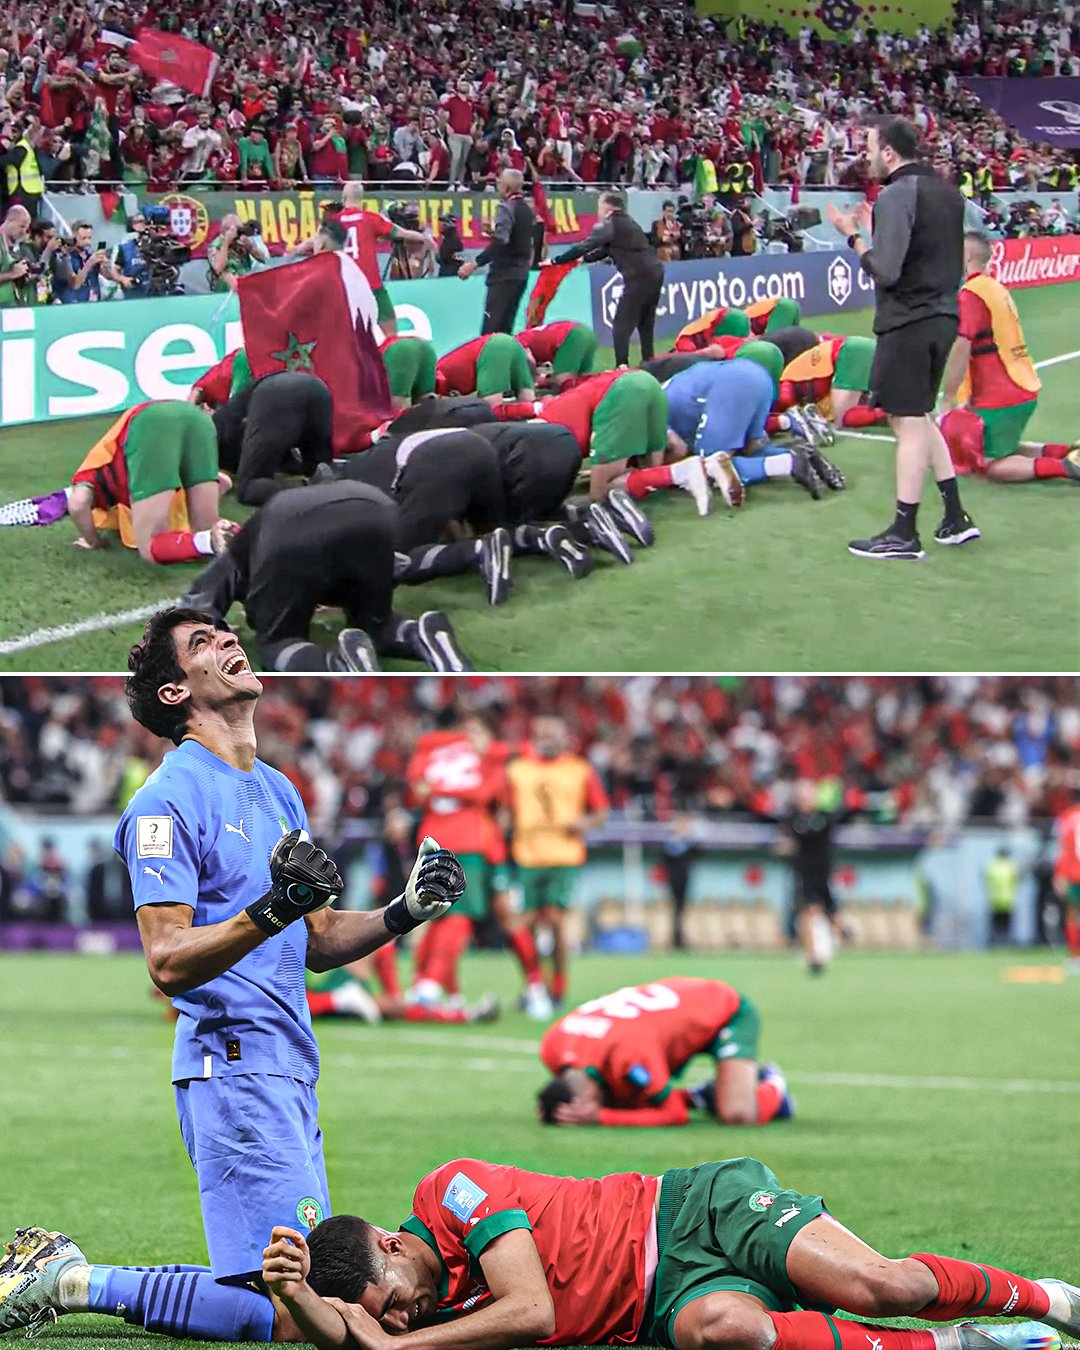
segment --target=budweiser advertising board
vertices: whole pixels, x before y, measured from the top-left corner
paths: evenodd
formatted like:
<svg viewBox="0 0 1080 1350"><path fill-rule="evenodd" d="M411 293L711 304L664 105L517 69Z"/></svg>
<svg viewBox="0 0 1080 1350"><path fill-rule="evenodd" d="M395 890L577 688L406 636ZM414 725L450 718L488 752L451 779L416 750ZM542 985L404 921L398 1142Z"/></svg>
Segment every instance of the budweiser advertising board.
<svg viewBox="0 0 1080 1350"><path fill-rule="evenodd" d="M1045 285L1057 282L1080 280L1080 235L1058 236L999 240L994 242L989 269L989 273L1009 288L1016 288Z"/></svg>

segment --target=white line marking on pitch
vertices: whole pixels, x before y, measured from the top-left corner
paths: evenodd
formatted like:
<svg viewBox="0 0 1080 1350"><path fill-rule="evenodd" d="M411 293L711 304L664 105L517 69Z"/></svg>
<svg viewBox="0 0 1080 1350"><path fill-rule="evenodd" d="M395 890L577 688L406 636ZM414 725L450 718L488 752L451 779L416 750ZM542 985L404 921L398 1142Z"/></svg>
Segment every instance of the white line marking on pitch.
<svg viewBox="0 0 1080 1350"><path fill-rule="evenodd" d="M156 611L173 603L170 597L149 605L113 614L99 614L77 622L40 629L8 639L0 640L0 656L18 653L149 618ZM1052 367L1080 357L1080 349L1034 363L1036 370ZM839 434L846 438L893 443L895 438L880 434L840 430Z"/></svg>
<svg viewBox="0 0 1080 1350"><path fill-rule="evenodd" d="M146 619L160 609L175 603L174 598L165 598L140 607L111 614L98 614L77 622L40 629L8 639L0 640L0 655L12 654Z"/></svg>

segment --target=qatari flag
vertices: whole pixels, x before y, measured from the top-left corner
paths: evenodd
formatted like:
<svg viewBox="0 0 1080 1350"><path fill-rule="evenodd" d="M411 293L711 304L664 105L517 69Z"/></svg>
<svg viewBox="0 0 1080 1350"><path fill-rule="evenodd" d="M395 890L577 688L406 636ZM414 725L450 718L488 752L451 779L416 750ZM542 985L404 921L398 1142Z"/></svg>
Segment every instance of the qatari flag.
<svg viewBox="0 0 1080 1350"><path fill-rule="evenodd" d="M1030 141L1063 148L1080 148L1080 77L1059 77L1040 78L976 77L964 78L961 82L987 109L994 112Z"/></svg>

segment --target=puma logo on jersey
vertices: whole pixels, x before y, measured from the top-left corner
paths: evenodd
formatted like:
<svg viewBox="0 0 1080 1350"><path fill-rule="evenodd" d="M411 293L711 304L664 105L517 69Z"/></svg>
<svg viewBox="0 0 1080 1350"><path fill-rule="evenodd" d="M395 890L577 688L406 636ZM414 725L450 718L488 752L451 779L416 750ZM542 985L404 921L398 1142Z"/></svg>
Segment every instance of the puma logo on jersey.
<svg viewBox="0 0 1080 1350"><path fill-rule="evenodd" d="M228 823L225 824L225 832L237 834L247 842L251 843L249 838L244 831L244 819L241 818L237 827Z"/></svg>
<svg viewBox="0 0 1080 1350"><path fill-rule="evenodd" d="M144 874L156 877L160 884L164 885L163 876L164 869L163 865L160 869L156 870L147 865L148 866L144 866Z"/></svg>

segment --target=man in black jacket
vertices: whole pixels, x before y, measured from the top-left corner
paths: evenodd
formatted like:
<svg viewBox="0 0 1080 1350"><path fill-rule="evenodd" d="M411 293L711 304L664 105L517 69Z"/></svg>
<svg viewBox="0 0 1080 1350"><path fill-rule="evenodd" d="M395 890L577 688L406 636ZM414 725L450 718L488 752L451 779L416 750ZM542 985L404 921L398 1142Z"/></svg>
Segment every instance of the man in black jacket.
<svg viewBox="0 0 1080 1350"><path fill-rule="evenodd" d="M467 278L480 267L490 264L488 275L482 335L495 332L512 333L517 313L527 282L534 251L535 212L522 193L523 177L520 171L507 169L500 174L498 185L501 198L490 243L474 258L465 261L458 270L459 277Z"/></svg>
<svg viewBox="0 0 1080 1350"><path fill-rule="evenodd" d="M645 362L654 356L654 323L664 281L664 268L650 244L647 235L625 209L625 200L619 192L601 193L598 206L598 223L586 239L567 250L553 260L558 264L582 258L589 262L610 259L623 277L623 289L612 324L615 364L620 367L629 365L629 342L636 329L640 339L640 359Z"/></svg>
<svg viewBox="0 0 1080 1350"><path fill-rule="evenodd" d="M915 523L927 468L932 468L944 503L944 518L933 536L940 545L960 545L979 537L979 531L961 505L954 467L945 441L932 415L945 367L958 329L958 291L963 280L964 200L958 189L939 176L928 164L916 161L917 133L913 124L900 118L887 118L868 131L868 155L871 169L885 184L872 210L865 202L853 213L844 213L829 205L828 216L875 282L875 333L877 340L870 388L876 403L888 413L897 441L897 498L895 519L881 534L849 543L849 551L858 557L919 560L925 557ZM867 244L860 231L872 227L872 242Z"/></svg>

